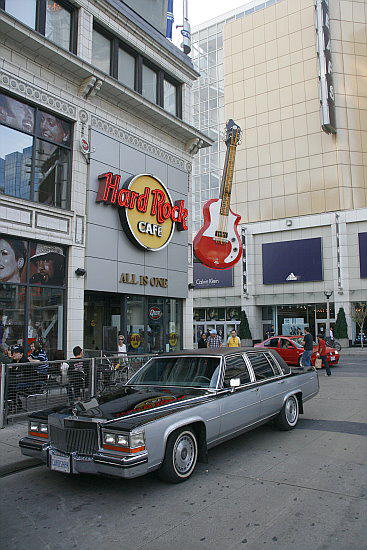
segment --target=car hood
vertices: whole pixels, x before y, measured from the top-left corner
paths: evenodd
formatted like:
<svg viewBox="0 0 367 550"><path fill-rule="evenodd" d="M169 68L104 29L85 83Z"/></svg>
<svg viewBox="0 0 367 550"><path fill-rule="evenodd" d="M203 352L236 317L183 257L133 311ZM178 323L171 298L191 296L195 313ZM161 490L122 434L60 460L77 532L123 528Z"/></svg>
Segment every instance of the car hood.
<svg viewBox="0 0 367 550"><path fill-rule="evenodd" d="M187 388L182 387L172 388L153 386L124 386L115 392L92 399L86 402L77 402L73 406L60 408L56 410L48 411L48 414L54 413L70 415L72 414L79 418L96 418L106 420L113 420L126 417L132 414L145 412L149 413L168 405L170 410L181 408L188 405L194 398L201 398L209 397L213 394L205 389Z"/></svg>

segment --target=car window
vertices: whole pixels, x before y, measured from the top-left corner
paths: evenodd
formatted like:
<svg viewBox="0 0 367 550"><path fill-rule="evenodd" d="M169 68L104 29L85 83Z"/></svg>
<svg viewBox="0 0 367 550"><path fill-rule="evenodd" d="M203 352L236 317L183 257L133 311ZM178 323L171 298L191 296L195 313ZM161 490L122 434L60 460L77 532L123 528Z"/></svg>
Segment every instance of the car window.
<svg viewBox="0 0 367 550"><path fill-rule="evenodd" d="M263 343L264 347L271 347L276 348L278 345L278 338L272 338Z"/></svg>
<svg viewBox="0 0 367 550"><path fill-rule="evenodd" d="M250 375L246 364L242 356L243 355L236 355L234 356L226 357L226 362L224 378L224 387L229 387L230 379L235 378L239 378L241 382L241 385L251 382Z"/></svg>
<svg viewBox="0 0 367 550"><path fill-rule="evenodd" d="M273 368L267 359L264 353L246 353L251 363L253 369L255 373L256 380L263 380L274 377L278 374Z"/></svg>
<svg viewBox="0 0 367 550"><path fill-rule="evenodd" d="M284 349L292 349L294 348L293 343L286 339L282 338L280 341L280 347Z"/></svg>
<svg viewBox="0 0 367 550"><path fill-rule="evenodd" d="M266 357L270 364L276 376L277 374L278 376L283 374L283 372L282 370L275 360L271 353L267 353L266 356Z"/></svg>

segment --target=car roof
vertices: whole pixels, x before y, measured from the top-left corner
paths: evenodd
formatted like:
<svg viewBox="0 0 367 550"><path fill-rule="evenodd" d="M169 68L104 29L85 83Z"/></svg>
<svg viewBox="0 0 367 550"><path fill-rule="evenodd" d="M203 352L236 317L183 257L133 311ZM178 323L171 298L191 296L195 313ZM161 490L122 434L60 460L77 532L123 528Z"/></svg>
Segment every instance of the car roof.
<svg viewBox="0 0 367 550"><path fill-rule="evenodd" d="M209 348L191 349L178 351L174 352L170 352L159 354L159 356L193 356L197 355L198 356L202 355L206 356L209 355L218 356L222 356L231 355L235 353L241 353L250 351L259 352L259 350L270 351L265 348L257 347L240 347L238 348Z"/></svg>

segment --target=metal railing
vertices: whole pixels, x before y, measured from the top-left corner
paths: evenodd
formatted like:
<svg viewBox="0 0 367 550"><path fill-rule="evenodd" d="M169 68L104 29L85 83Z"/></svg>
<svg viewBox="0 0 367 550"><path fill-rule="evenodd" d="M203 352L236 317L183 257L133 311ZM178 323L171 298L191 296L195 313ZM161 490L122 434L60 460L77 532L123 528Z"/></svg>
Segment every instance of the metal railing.
<svg viewBox="0 0 367 550"><path fill-rule="evenodd" d="M87 400L92 397L107 393L116 386L124 384L152 355L144 355L104 356L88 358L70 359L62 361L47 361L47 363L35 362L0 364L0 428L3 428L9 419L20 417L35 411L60 405L70 404L79 400Z"/></svg>

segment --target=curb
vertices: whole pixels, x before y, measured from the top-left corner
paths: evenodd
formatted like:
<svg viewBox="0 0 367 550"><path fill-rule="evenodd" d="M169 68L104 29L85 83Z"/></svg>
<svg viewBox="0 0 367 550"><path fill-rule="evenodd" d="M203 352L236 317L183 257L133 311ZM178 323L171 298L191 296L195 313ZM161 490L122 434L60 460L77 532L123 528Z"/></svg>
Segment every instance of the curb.
<svg viewBox="0 0 367 550"><path fill-rule="evenodd" d="M0 478L5 477L14 473L38 466L44 464L42 461L36 458L30 458L28 459L20 460L16 462L11 463L4 466L0 466Z"/></svg>

